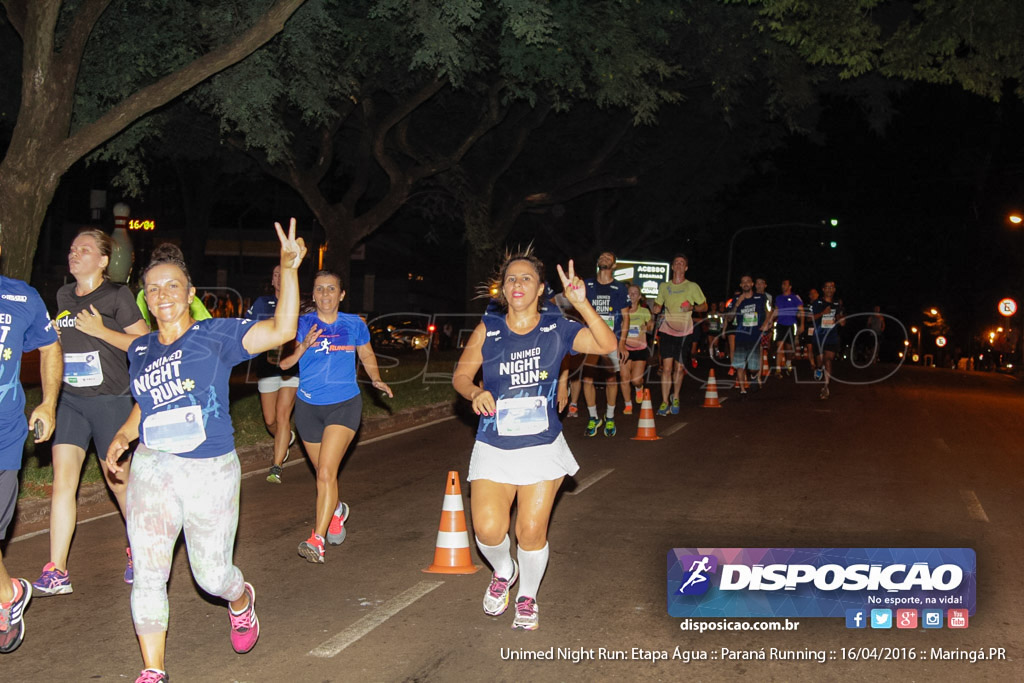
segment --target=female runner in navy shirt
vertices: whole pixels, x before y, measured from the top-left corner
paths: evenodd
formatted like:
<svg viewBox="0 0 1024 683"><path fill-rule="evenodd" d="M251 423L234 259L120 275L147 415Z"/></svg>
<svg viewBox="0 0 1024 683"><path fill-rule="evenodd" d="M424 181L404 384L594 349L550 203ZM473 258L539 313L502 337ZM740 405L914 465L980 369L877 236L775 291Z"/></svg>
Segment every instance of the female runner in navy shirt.
<svg viewBox="0 0 1024 683"><path fill-rule="evenodd" d="M349 513L348 504L339 501L338 472L341 462L360 424L362 406L360 390L356 380L356 355L362 363L375 388L393 397L392 391L381 379L366 325L359 316L339 312L339 305L345 294L339 275L322 269L316 274L313 293L316 310L299 317L296 339L302 341L290 356L281 360L279 368L284 372L299 363L300 381L294 417L297 430L316 472L317 492L315 522L310 538L299 544L297 553L312 563L324 563L324 540L334 545L342 543L346 534L344 523Z"/></svg>
<svg viewBox="0 0 1024 683"><path fill-rule="evenodd" d="M475 413L481 416L470 465L472 519L478 547L494 571L483 601L484 613L495 617L507 610L510 586L521 576L513 629L533 630L538 627L537 592L548 561L547 529L554 499L565 475L573 475L579 468L563 437L556 402L557 381L562 360L569 353L606 355L617 347L617 337L589 303L584 284L575 274L571 259L567 274L558 266L566 298L580 314L587 327L554 313L541 313L544 276L543 264L529 252L508 257L500 270L500 302L507 312L503 315L486 314L471 336L456 368L452 386L471 403ZM516 529L518 562L510 556L510 509L515 498L519 500ZM474 381L482 367L483 388Z"/></svg>
<svg viewBox="0 0 1024 683"><path fill-rule="evenodd" d="M233 366L294 338L299 305L297 270L306 251L302 238L296 239L294 217L287 234L275 223L281 246L281 295L274 318L257 322L241 319L210 319L196 322L189 313L195 293L186 265L177 259L151 263L142 276L147 302L159 329L135 340L128 349L132 393L138 402L114 438L105 458L110 471L121 472L118 459L138 437L127 494L127 525L132 548L135 574L131 600L133 619L145 666L136 683L165 682L164 659L168 614L167 585L175 543L184 528L191 570L199 587L229 602L232 647L240 654L253 649L260 631L254 608L255 591L231 560L238 519L240 467L234 445L228 398L229 375Z"/></svg>

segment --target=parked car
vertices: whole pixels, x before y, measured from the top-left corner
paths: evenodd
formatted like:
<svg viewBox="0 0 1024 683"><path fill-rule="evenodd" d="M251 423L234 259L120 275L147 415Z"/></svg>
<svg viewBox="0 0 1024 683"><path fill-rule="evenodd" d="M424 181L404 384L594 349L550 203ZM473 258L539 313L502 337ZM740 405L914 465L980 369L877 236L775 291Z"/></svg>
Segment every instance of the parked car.
<svg viewBox="0 0 1024 683"><path fill-rule="evenodd" d="M385 314L369 321L368 326L371 336L371 342L375 348L406 350L425 350L431 345L432 334L428 331L431 325L431 314Z"/></svg>

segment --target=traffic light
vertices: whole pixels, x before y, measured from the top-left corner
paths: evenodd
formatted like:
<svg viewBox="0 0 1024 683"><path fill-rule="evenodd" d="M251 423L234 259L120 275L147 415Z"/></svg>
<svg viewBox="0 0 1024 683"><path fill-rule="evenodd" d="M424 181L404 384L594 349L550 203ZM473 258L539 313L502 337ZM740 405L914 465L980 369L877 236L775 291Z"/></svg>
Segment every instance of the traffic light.
<svg viewBox="0 0 1024 683"><path fill-rule="evenodd" d="M830 241L829 246L833 249L837 248L837 241L833 240L834 241Z"/></svg>

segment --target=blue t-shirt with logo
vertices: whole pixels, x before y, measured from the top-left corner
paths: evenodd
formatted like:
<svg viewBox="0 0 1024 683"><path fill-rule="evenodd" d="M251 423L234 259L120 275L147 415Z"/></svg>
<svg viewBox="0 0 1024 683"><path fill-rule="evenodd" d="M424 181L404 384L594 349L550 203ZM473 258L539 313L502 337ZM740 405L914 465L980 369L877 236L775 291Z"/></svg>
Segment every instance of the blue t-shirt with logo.
<svg viewBox="0 0 1024 683"><path fill-rule="evenodd" d="M20 470L25 440L29 431L25 411L25 396L20 380L22 354L56 342L58 338L41 297L35 289L23 281L0 276L0 470Z"/></svg>
<svg viewBox="0 0 1024 683"><path fill-rule="evenodd" d="M598 283L594 277L585 281L587 297L594 309L610 327L618 340L622 327L622 310L630 308L631 304L628 295L628 289L626 284L616 281L606 284Z"/></svg>
<svg viewBox="0 0 1024 683"><path fill-rule="evenodd" d="M728 310L735 313L733 320L735 327L735 335L737 342L746 343L760 338L761 332L760 326L764 324L767 317L768 303L767 297L763 294L754 293L750 298L737 297L731 304Z"/></svg>
<svg viewBox="0 0 1024 683"><path fill-rule="evenodd" d="M510 331L503 315L484 315L482 321L487 331L482 349L483 361L482 365L484 388L491 393L497 404L496 416L480 416L476 439L505 450L553 443L562 430L557 407L557 382L562 359L572 352L572 343L583 326L579 323L553 313L542 315L536 327L525 335Z"/></svg>
<svg viewBox="0 0 1024 683"><path fill-rule="evenodd" d="M196 322L178 339L168 345L160 344L158 332L152 332L133 341L128 350L129 369L132 393L142 412L140 424L140 442L150 448L189 458L209 458L223 455L234 450L233 427L229 412L229 379L233 366L254 356L242 346L242 339L254 324L252 320L212 318Z"/></svg>
<svg viewBox="0 0 1024 683"><path fill-rule="evenodd" d="M338 312L334 323L324 323L315 312L299 316L296 339L301 343L314 324L320 329L320 335L311 347L304 352L299 361L300 373L299 398L312 405L328 405L342 402L355 397L360 392L356 379L356 347L369 343L370 335L365 322L357 315Z"/></svg>
<svg viewBox="0 0 1024 683"><path fill-rule="evenodd" d="M803 306L801 298L795 294L786 295L780 294L775 299L777 311L776 324L783 326L789 326L797 324L799 312Z"/></svg>

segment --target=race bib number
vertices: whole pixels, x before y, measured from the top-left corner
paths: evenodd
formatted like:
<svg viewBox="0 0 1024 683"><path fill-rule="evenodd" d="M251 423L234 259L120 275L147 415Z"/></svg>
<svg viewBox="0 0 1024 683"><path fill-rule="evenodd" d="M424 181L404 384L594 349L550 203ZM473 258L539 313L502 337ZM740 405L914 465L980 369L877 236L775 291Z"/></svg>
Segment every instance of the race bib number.
<svg viewBox="0 0 1024 683"><path fill-rule="evenodd" d="M102 369L98 352L93 351L82 353L64 353L64 382L70 386L85 387L92 387L102 384L103 378Z"/></svg>
<svg viewBox="0 0 1024 683"><path fill-rule="evenodd" d="M641 331L639 325L630 325L627 337L631 339L639 339L641 336Z"/></svg>
<svg viewBox="0 0 1024 683"><path fill-rule="evenodd" d="M823 314L822 319L821 317L822 327L825 329L835 328L836 315L834 311Z"/></svg>
<svg viewBox="0 0 1024 683"><path fill-rule="evenodd" d="M745 310L742 315L742 327L756 327L758 324L758 315L756 309L754 310Z"/></svg>
<svg viewBox="0 0 1024 683"><path fill-rule="evenodd" d="M548 429L548 421L547 398L540 396L501 399L497 401L497 415L496 419L498 434L502 436L525 436L539 434Z"/></svg>
<svg viewBox="0 0 1024 683"><path fill-rule="evenodd" d="M609 328L614 330L615 320L615 315L601 315L602 320L609 326Z"/></svg>
<svg viewBox="0 0 1024 683"><path fill-rule="evenodd" d="M205 430L200 406L192 405L156 413L147 417L142 426L143 437L142 441L148 448L176 454L191 452L206 440Z"/></svg>

